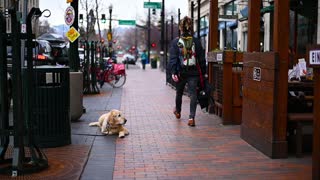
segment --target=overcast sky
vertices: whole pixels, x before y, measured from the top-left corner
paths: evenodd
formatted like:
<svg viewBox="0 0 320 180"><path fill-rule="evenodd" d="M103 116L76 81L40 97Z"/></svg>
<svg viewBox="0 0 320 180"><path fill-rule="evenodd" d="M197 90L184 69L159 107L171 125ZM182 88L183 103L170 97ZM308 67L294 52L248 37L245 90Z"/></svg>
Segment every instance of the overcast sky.
<svg viewBox="0 0 320 180"><path fill-rule="evenodd" d="M144 17L148 10L143 8L143 2L147 2L149 0L101 0L104 11L102 13L106 14L107 19L109 17L109 13L108 8L111 3L113 6L113 10L112 14L114 19L132 20L145 19ZM56 1L48 0L40 0L40 10L49 9L51 12L51 16L47 19L50 25L56 25L65 24L64 19L65 8L69 5L65 0L54 0ZM188 14L188 0L165 0L165 8L168 12L171 11L177 12L179 7L181 12L181 17L182 17ZM151 2L163 2L160 0L151 0ZM157 15L161 16L160 15L160 10L157 10ZM94 0L90 0L87 2L94 2Z"/></svg>

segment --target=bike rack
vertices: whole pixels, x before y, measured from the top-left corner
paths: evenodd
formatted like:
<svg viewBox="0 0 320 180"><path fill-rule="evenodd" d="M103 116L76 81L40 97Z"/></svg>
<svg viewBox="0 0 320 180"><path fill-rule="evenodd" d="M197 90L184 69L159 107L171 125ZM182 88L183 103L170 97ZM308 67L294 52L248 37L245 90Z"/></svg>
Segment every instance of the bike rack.
<svg viewBox="0 0 320 180"><path fill-rule="evenodd" d="M7 80L7 47L7 42L12 41L12 57L13 101L13 122L11 127L9 124L9 111L7 106L1 106L0 133L0 173L10 174L14 177L20 175L37 172L48 167L48 161L44 152L34 143L33 130L36 126L32 119L32 97L33 67L33 59L32 51L34 35L32 33L32 29L31 22L34 17L39 18L42 14L39 8L32 8L27 17L27 33L20 33L20 24L17 17L17 12L15 8L11 8L9 12L11 16L11 24L12 34L6 34L6 20L4 16L4 12L0 12L0 73L1 103L7 103L6 97L7 88L6 84ZM26 97L23 97L22 86L22 66L21 53L21 40L27 40L27 68ZM13 142L9 143L11 138Z"/></svg>

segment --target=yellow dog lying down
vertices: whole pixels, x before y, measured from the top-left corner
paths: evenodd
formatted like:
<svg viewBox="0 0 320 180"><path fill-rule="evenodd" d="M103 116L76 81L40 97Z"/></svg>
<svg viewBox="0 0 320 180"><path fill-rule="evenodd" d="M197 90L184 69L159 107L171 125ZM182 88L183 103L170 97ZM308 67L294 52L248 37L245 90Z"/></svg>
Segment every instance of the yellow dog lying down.
<svg viewBox="0 0 320 180"><path fill-rule="evenodd" d="M130 133L129 132L124 126L124 125L127 121L125 117L123 115L121 111L117 110L111 110L111 111L105 114L101 115L98 121L99 122L93 122L88 125L91 126L96 126L100 127L102 133L107 135L118 134L120 138L123 138Z"/></svg>

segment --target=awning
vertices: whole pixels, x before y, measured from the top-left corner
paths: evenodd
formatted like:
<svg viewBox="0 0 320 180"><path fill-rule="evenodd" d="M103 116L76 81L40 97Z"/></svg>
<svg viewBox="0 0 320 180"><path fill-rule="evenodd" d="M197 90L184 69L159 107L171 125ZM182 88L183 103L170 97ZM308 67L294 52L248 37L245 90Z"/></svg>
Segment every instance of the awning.
<svg viewBox="0 0 320 180"><path fill-rule="evenodd" d="M244 6L246 7L244 8L241 10L240 11L241 16L242 14L242 18L247 18L248 16L248 6Z"/></svg>
<svg viewBox="0 0 320 180"><path fill-rule="evenodd" d="M274 11L274 5L270 5L270 6L265 7L260 10L261 15L262 14L269 13L273 11Z"/></svg>
<svg viewBox="0 0 320 180"><path fill-rule="evenodd" d="M219 21L219 25L218 28L219 30L224 29L227 27L229 27L231 29L237 28L238 22L237 20L232 20L234 21Z"/></svg>
<svg viewBox="0 0 320 180"><path fill-rule="evenodd" d="M242 17L238 19L240 20L238 21L243 21L248 19L248 6L245 6L241 11L240 9L240 13ZM271 6L264 7L260 9L260 12L262 15L266 13L270 13L270 12L274 11L274 5L269 5Z"/></svg>
<svg viewBox="0 0 320 180"><path fill-rule="evenodd" d="M240 13L242 17L240 18L239 19L240 22L247 20L248 20L248 6L244 6L246 7L241 10L240 9Z"/></svg>
<svg viewBox="0 0 320 180"><path fill-rule="evenodd" d="M207 35L209 32L209 28L207 27L205 28L200 30L200 37Z"/></svg>

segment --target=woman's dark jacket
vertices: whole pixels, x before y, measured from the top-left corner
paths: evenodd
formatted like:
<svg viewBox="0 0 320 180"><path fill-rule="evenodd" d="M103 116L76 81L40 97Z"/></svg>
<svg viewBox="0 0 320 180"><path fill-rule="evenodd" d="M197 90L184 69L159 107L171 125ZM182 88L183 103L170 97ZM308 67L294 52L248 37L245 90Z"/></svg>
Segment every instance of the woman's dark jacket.
<svg viewBox="0 0 320 180"><path fill-rule="evenodd" d="M181 65L179 59L180 54L180 50L177 44L178 44L179 38L174 38L176 39L172 40L169 52L170 53L168 67L169 72L176 75L189 76L199 76L199 74L198 70L196 66L192 67L181 67ZM201 68L202 75L206 74L206 66L205 53L199 40L198 39L193 37L193 41L195 45L195 57L197 61Z"/></svg>

